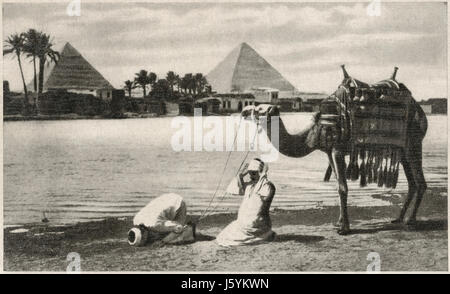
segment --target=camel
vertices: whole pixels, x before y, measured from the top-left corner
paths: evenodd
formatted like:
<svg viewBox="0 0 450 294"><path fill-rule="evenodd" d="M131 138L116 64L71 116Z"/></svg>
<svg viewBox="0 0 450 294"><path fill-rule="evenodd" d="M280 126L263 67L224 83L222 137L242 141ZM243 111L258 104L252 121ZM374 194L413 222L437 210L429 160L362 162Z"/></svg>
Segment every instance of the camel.
<svg viewBox="0 0 450 294"><path fill-rule="evenodd" d="M337 181L337 188L340 199L340 214L337 225L338 228L337 233L343 235L350 233L350 227L347 209L347 204L348 188L347 184L345 156L350 153L349 149L350 147L348 142L343 142L335 144L329 148L322 148L319 146L320 132L319 120L321 116L321 112L316 112L313 116L312 123L302 131L296 134L289 134L280 116L279 107L275 105L265 104L258 105L249 105L242 110L241 115L247 119L251 118L260 124L265 131L270 141L271 139L271 125L274 120L278 120L279 132L279 142L278 146L273 146L282 154L289 157L298 158L304 157L316 150L321 150L327 154L329 162L329 166L334 174ZM404 223L407 225L413 225L416 221L416 215L425 191L427 187L422 166L422 142L427 130L427 120L424 112L418 103L412 99L412 114L406 125L407 139L406 147L401 149L399 162L402 164L408 183L408 193L401 209L400 214L392 223ZM352 79L345 70L343 65L344 79L341 85L348 84L350 80L362 83L357 80ZM415 202L413 210L409 218L405 221L405 215L411 202L415 197ZM395 79L396 68L390 80L384 80L397 83Z"/></svg>

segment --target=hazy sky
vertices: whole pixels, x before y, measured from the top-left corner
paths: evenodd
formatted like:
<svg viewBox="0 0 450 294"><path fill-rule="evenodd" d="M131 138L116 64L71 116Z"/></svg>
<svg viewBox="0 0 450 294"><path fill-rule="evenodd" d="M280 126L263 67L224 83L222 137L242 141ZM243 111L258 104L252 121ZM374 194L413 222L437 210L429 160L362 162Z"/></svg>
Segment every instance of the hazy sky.
<svg viewBox="0 0 450 294"><path fill-rule="evenodd" d="M24 31L30 28L40 29L52 35L59 49L68 41L116 87L122 87L124 81L131 78L141 69L155 71L160 77L171 69L181 74L188 72L201 72L206 74L234 48L240 43L245 41L257 51L300 91L333 91L343 78L339 65L345 63L349 73L356 78L370 83L389 77L395 65L399 67L397 79L407 85L417 99L447 96L447 26L446 5L442 3L381 3L381 16L367 16L365 4L329 4L286 3L270 4L207 4L192 3L178 4L144 4L140 3L112 4L87 4L82 1L80 17L69 17L66 13L66 4L3 4L3 39L11 33ZM4 63L4 79L10 80L11 89L22 89L17 61L6 56ZM24 72L29 82L32 75L32 69L28 62Z"/></svg>

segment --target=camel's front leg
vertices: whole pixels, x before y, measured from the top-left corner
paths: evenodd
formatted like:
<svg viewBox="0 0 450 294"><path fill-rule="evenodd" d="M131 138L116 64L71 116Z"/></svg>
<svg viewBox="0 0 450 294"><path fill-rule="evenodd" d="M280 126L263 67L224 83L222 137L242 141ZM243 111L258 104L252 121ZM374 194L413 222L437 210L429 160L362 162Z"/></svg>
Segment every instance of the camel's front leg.
<svg viewBox="0 0 450 294"><path fill-rule="evenodd" d="M350 229L347 208L347 200L348 190L345 173L346 166L345 163L345 155L342 151L334 150L328 153L329 161L337 180L338 186L338 191L340 199L340 210L339 225L338 234L344 235L349 233Z"/></svg>

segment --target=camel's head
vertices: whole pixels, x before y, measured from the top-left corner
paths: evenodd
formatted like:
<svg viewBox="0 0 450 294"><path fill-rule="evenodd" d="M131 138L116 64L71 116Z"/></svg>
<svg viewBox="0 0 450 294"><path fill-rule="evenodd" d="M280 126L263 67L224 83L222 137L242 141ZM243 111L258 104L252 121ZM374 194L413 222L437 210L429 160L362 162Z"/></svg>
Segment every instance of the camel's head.
<svg viewBox="0 0 450 294"><path fill-rule="evenodd" d="M280 112L279 111L279 107L275 105L265 104L261 104L257 106L251 105L247 106L242 110L241 115L244 119L250 119L256 121L258 121L262 119L266 119L273 116L279 116Z"/></svg>

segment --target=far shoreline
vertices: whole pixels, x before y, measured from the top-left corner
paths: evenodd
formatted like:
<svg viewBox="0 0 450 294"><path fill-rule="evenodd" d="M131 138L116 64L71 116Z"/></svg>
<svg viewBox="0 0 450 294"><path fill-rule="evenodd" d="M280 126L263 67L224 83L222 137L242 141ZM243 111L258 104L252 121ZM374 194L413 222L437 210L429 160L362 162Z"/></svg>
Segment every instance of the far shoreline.
<svg viewBox="0 0 450 294"><path fill-rule="evenodd" d="M72 114L50 115L29 116L17 115L3 115L3 122L24 121L44 121L77 120L110 120L133 119L160 118L170 117L187 116L194 116L183 114L183 115L171 113L167 114L161 115L154 113L146 113L142 114L136 113L126 113L121 117L111 117L99 115L91 116ZM315 112L282 112L281 114L285 115L298 114L305 114L310 113L311 115ZM211 114L202 116L229 116L235 114L240 114L237 112L235 113ZM427 117L432 116L448 116L446 114L433 113L435 114L426 114Z"/></svg>

